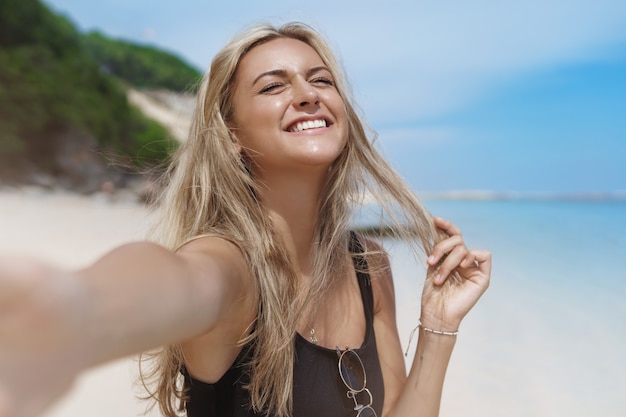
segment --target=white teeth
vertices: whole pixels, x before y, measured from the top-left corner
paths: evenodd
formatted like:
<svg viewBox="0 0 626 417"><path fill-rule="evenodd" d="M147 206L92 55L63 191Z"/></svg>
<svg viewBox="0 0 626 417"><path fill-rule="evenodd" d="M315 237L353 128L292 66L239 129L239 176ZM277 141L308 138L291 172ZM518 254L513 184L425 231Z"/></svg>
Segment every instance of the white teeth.
<svg viewBox="0 0 626 417"><path fill-rule="evenodd" d="M291 129L291 131L295 133L298 132L304 131L304 130L317 128L326 127L327 125L325 120L316 120L312 121L306 121L297 123L296 126Z"/></svg>

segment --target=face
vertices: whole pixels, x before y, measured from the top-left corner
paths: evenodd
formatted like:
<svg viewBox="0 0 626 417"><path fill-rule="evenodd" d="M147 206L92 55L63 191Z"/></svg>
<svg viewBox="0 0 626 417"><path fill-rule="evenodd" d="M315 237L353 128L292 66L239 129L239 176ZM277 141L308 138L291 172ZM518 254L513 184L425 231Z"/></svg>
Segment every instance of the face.
<svg viewBox="0 0 626 417"><path fill-rule="evenodd" d="M340 154L347 142L347 118L344 104L335 86L333 76L314 49L303 42L288 38L279 38L257 46L247 53L240 61L235 80L233 130L240 144L260 168L258 174L267 176L273 172L281 174L298 170L326 170Z"/></svg>

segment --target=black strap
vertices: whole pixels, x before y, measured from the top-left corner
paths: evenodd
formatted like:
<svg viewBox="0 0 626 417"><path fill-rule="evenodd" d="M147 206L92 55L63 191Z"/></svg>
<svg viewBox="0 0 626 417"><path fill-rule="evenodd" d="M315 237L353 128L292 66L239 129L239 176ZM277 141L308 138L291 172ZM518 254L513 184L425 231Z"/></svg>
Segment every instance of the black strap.
<svg viewBox="0 0 626 417"><path fill-rule="evenodd" d="M370 324L373 323L374 309L374 301L367 261L364 255L364 248L355 232L351 230L350 235L349 249L351 253L364 305L366 317Z"/></svg>

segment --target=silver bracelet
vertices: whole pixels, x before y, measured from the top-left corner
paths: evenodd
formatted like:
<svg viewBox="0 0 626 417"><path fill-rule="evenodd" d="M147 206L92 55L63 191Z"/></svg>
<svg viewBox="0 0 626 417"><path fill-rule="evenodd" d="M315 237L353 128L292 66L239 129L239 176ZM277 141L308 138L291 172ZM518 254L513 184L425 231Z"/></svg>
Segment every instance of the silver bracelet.
<svg viewBox="0 0 626 417"><path fill-rule="evenodd" d="M449 331L445 331L432 329L426 327L421 323L421 319L418 319L418 327L422 327L423 331L439 335L452 336L457 336L459 332L458 330L450 332Z"/></svg>

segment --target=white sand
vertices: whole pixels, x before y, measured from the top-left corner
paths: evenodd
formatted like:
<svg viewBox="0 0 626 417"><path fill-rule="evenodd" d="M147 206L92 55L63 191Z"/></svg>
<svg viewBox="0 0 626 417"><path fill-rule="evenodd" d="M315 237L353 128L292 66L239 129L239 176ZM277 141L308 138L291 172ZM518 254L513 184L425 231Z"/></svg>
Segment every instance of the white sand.
<svg viewBox="0 0 626 417"><path fill-rule="evenodd" d="M180 94L164 91L153 91L149 93L143 92L132 88L127 91L127 95L129 102L139 108L146 116L156 120L162 125L166 127L172 136L179 141L184 141L187 136L191 122L191 116L195 103L195 97L189 94Z"/></svg>

